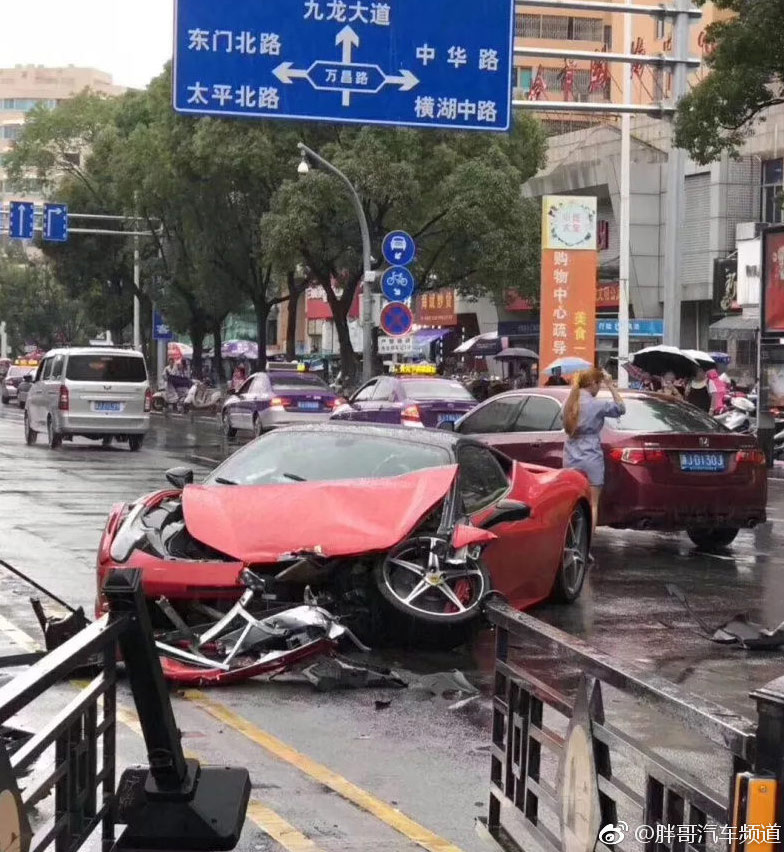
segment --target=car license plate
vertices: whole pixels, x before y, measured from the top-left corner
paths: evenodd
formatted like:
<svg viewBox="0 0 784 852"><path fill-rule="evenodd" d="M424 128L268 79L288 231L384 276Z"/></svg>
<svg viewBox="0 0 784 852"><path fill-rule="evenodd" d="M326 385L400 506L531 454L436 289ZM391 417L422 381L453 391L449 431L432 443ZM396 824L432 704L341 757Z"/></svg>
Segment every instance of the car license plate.
<svg viewBox="0 0 784 852"><path fill-rule="evenodd" d="M460 419L462 415L459 413L452 414L446 414L438 416L437 425L448 422L453 423Z"/></svg>
<svg viewBox="0 0 784 852"><path fill-rule="evenodd" d="M94 402L94 410L101 412L121 412L121 404L117 402Z"/></svg>
<svg viewBox="0 0 784 852"><path fill-rule="evenodd" d="M298 403L298 410L310 411L319 410L320 406L320 402L310 401L302 401Z"/></svg>
<svg viewBox="0 0 784 852"><path fill-rule="evenodd" d="M724 453L680 453L681 470L689 472L723 472L726 468L726 462Z"/></svg>

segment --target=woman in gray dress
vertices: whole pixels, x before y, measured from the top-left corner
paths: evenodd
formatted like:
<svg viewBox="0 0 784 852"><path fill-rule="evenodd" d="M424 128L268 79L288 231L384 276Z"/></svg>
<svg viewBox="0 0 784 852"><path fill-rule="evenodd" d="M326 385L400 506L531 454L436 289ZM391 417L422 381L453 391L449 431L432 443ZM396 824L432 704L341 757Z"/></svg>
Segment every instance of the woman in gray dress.
<svg viewBox="0 0 784 852"><path fill-rule="evenodd" d="M601 491L604 484L605 464L601 441L601 433L606 417L618 417L625 413L625 406L609 374L602 370L594 368L575 375L571 392L565 404L563 418L567 438L564 449L564 467L579 470L586 475L590 486L592 510L592 527L596 529ZM598 400L597 396L602 385L606 386L612 396L612 400Z"/></svg>

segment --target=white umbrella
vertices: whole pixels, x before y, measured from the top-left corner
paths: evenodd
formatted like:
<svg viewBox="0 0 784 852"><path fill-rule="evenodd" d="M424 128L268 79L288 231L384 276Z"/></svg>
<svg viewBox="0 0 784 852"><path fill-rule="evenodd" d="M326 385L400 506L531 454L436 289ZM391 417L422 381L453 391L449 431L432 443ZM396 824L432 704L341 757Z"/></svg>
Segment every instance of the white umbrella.
<svg viewBox="0 0 784 852"><path fill-rule="evenodd" d="M496 331L478 335L466 341L454 350L454 354L466 354L472 351L475 347L479 346L483 348L487 347L488 351L483 354L493 354L490 350L494 348L493 343L499 341L499 333ZM497 348L500 349L500 341Z"/></svg>
<svg viewBox="0 0 784 852"><path fill-rule="evenodd" d="M684 349L683 352L694 360L704 369L709 370L716 369L716 363L713 357L708 353L700 350L690 349Z"/></svg>

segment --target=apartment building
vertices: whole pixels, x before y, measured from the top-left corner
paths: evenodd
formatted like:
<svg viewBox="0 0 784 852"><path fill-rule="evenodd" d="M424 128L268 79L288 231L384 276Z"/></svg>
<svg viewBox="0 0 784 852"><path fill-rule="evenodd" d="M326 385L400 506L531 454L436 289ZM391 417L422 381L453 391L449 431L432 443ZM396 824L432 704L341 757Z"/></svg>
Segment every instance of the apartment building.
<svg viewBox="0 0 784 852"><path fill-rule="evenodd" d="M2 166L3 156L20 135L27 114L39 104L52 108L86 89L109 96L121 95L124 88L114 85L111 75L94 69L70 66L62 68L49 68L42 66L21 65L11 68L0 68L0 203L8 200L10 189Z"/></svg>
<svg viewBox="0 0 784 852"><path fill-rule="evenodd" d="M577 113L547 113L545 102L566 100L617 103L622 100L623 68L620 63L601 63L602 51L619 53L630 52L651 55L671 52L672 22L664 17L632 16L632 44L623 45L623 16L621 12L565 11L518 3L516 10L515 33L517 46L596 51L598 60L566 62L561 59L516 56L512 83L516 99L540 100L543 105L541 117L550 133L568 132L595 124L599 117ZM658 102L669 97L671 92L671 74L659 68L642 64L633 67L633 102L642 104ZM707 3L702 9L703 17L690 28L691 56L706 57L705 30L709 24L727 14ZM697 80L704 71L703 67L693 73Z"/></svg>

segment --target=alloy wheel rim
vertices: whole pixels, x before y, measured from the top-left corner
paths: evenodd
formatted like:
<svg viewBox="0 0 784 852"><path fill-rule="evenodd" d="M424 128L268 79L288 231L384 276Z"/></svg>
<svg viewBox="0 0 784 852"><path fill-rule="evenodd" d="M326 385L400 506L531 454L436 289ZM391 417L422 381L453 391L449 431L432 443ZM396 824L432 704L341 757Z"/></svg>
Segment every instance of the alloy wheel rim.
<svg viewBox="0 0 784 852"><path fill-rule="evenodd" d="M563 575L564 585L568 593L573 594L582 583L587 561L586 521L584 513L580 509L576 509L569 519L563 553Z"/></svg>
<svg viewBox="0 0 784 852"><path fill-rule="evenodd" d="M383 566L383 580L389 591L410 610L431 616L442 617L446 620L455 615L463 615L479 606L486 592L483 572L470 560L458 567L450 567L433 551L440 540L433 538L410 544L386 559ZM465 582L470 586L471 598L465 602L459 593L465 590ZM425 548L426 541L430 543L429 553ZM451 606L451 611L443 611Z"/></svg>

